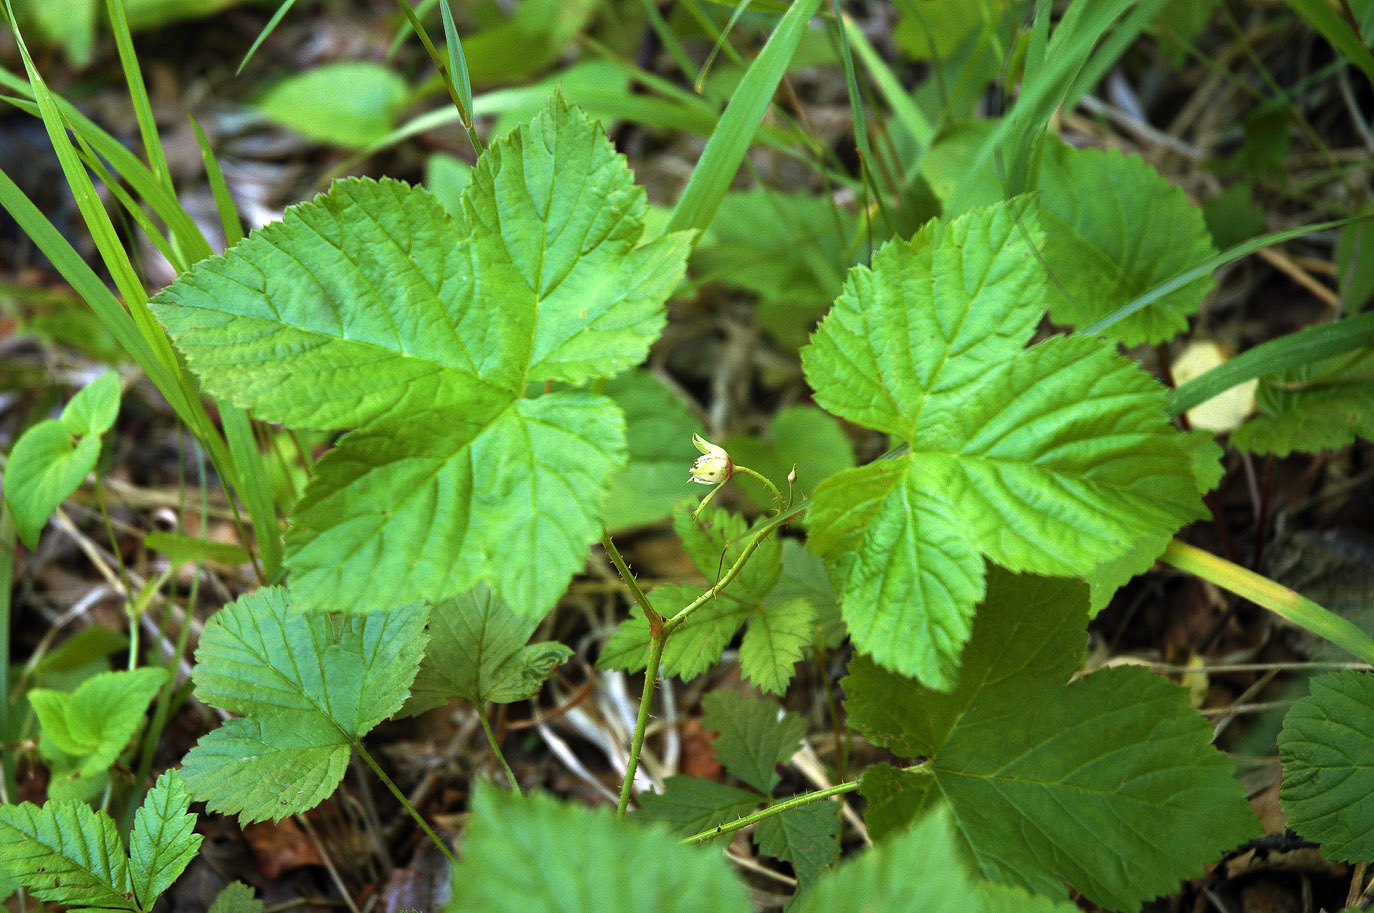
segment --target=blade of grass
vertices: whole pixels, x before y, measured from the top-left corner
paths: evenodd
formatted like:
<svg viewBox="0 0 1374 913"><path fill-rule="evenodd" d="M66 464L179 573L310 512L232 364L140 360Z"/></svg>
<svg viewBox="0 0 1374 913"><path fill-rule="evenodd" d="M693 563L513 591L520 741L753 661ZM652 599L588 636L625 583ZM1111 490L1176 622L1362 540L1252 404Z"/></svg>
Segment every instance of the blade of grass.
<svg viewBox="0 0 1374 913"><path fill-rule="evenodd" d="M402 22L385 55L385 61L390 62L403 44L406 38L412 31L408 20ZM423 20L433 8L438 0L422 0L415 8L416 15Z"/></svg>
<svg viewBox="0 0 1374 913"><path fill-rule="evenodd" d="M1349 652L1366 663L1374 663L1374 640L1352 623L1315 602L1269 579L1200 549L1175 540L1168 545L1160 561L1203 578L1239 596L1274 612L1290 622Z"/></svg>
<svg viewBox="0 0 1374 913"><path fill-rule="evenodd" d="M1197 405L1245 381L1344 354L1374 343L1374 311L1335 322L1312 326L1256 346L1171 391L1166 404L1166 411L1171 417L1183 414Z"/></svg>
<svg viewBox="0 0 1374 913"><path fill-rule="evenodd" d="M712 134L665 228L665 232L687 229L704 229L713 218L750 146L784 73L811 18L819 7L821 0L797 0L784 15L757 58L750 66Z"/></svg>
<svg viewBox="0 0 1374 913"><path fill-rule="evenodd" d="M921 149L927 149L935 135L935 128L924 115L888 65L868 41L861 28L846 15L843 20L845 38L863 65L876 89L891 110L894 116Z"/></svg>
<svg viewBox="0 0 1374 913"><path fill-rule="evenodd" d="M1264 248L1313 233L1343 226L1368 217L1358 216L1344 219L1312 224L1291 229L1270 233L1246 240L1207 260L1178 274L1144 293L1079 332L1086 335L1097 334L1119 321L1141 310L1160 298L1231 262L1242 258Z"/></svg>
<svg viewBox="0 0 1374 913"><path fill-rule="evenodd" d="M244 410L224 401L220 406L220 415L230 453L240 471L240 484L238 490L251 519L258 546L254 561L256 568L257 556L261 556L260 574L266 583L276 583L280 575L282 559L282 540L272 496L272 486L267 474L266 462L256 445L250 421Z"/></svg>
<svg viewBox="0 0 1374 913"><path fill-rule="evenodd" d="M1374 85L1374 57L1359 35L1332 7L1322 0L1286 0L1287 4L1313 28L1317 31L1351 63L1360 69Z"/></svg>
<svg viewBox="0 0 1374 913"><path fill-rule="evenodd" d="M449 0L441 0L440 7L449 65L449 72L455 79L462 111L468 112L469 122L464 126L469 126L472 109L472 91L469 71L452 13Z"/></svg>
<svg viewBox="0 0 1374 913"><path fill-rule="evenodd" d="M874 199L883 218L890 227L896 224L888 210L888 199L897 197L898 192L890 180L891 173L875 155L870 141L868 121L861 91L859 86L842 13L836 0L830 0L847 92L850 104L851 115L864 183Z"/></svg>
<svg viewBox="0 0 1374 913"><path fill-rule="evenodd" d="M175 192L150 101L134 49L123 0L107 0L106 6L119 57L135 112L146 156L155 178L175 197Z"/></svg>
<svg viewBox="0 0 1374 913"><path fill-rule="evenodd" d="M482 145L473 126L473 117L470 84L467 92L468 102L464 104L463 95L454 81L454 74L450 72L449 65L437 51L422 23L407 0L395 0L403 11L437 69L458 113L460 123L464 128L475 152L481 155ZM465 61L463 67L464 77L468 73Z"/></svg>
<svg viewBox="0 0 1374 913"><path fill-rule="evenodd" d="M240 74L265 40L272 33L297 0L284 0L254 41L235 71L236 76Z"/></svg>
<svg viewBox="0 0 1374 913"><path fill-rule="evenodd" d="M212 191L226 241L226 247L234 247L244 236L237 210L217 159L200 125L194 115L189 118L197 139L206 173L207 180Z"/></svg>

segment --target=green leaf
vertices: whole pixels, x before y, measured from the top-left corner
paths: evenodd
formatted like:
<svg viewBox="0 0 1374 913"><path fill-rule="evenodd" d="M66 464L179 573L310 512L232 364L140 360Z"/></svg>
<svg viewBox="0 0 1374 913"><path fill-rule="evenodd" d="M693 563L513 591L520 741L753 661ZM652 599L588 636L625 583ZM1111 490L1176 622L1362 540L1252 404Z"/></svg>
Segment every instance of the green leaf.
<svg viewBox="0 0 1374 913"><path fill-rule="evenodd" d="M216 897L209 909L209 913L264 913L265 907L262 901L256 898L253 889L240 882L235 881L223 888Z"/></svg>
<svg viewBox="0 0 1374 913"><path fill-rule="evenodd" d="M700 675L716 663L737 632L754 613L755 607L724 594L699 608L667 641L661 661L661 674L677 676L688 681ZM598 668L637 671L646 667L650 636L648 623L639 607L635 606L602 651L597 663ZM657 587L647 594L651 604L663 615L671 616L702 594L700 588L678 585Z"/></svg>
<svg viewBox="0 0 1374 913"><path fill-rule="evenodd" d="M840 831L838 809L833 803L826 801L803 805L766 819L760 822L754 836L755 843L761 851L791 863L797 875L800 893L807 891L820 873L824 872L839 856L840 848L837 838Z"/></svg>
<svg viewBox="0 0 1374 913"><path fill-rule="evenodd" d="M75 440L59 421L48 419L35 424L22 434L11 451L4 476L4 496L13 516L19 538L29 549L36 549L42 528L61 503L78 489L85 478L95 467L101 447L99 435L88 435Z"/></svg>
<svg viewBox="0 0 1374 913"><path fill-rule="evenodd" d="M674 527L695 567L711 583L717 582L735 562L748 544L753 534L768 518L761 518L750 524L737 514L709 506L693 517L696 506L691 500L681 500L673 510ZM773 586L780 572L781 547L776 537L769 537L756 550L735 579L723 592L742 602L758 603Z"/></svg>
<svg viewBox="0 0 1374 913"><path fill-rule="evenodd" d="M1305 838L1320 843L1323 857L1352 863L1374 860L1374 675L1346 670L1312 679L1311 693L1288 710L1278 741L1283 767L1281 802L1290 826Z"/></svg>
<svg viewBox="0 0 1374 913"><path fill-rule="evenodd" d="M431 609L429 630L430 640L405 711L409 716L443 705L456 696L480 708L486 702L508 703L529 697L573 650L555 641L526 645L539 621L513 612L482 584L470 592Z"/></svg>
<svg viewBox="0 0 1374 913"><path fill-rule="evenodd" d="M903 770L880 762L866 769L861 778L860 792L866 803L864 819L871 838L876 841L882 841L888 836L904 829L939 797L934 780L927 772Z"/></svg>
<svg viewBox="0 0 1374 913"><path fill-rule="evenodd" d="M65 407L59 420L72 436L99 435L109 430L117 419L121 389L118 372L109 369L75 394Z"/></svg>
<svg viewBox="0 0 1374 913"><path fill-rule="evenodd" d="M858 728L899 755L931 757L924 773L884 773L865 787L880 800L882 829L892 831L902 810L918 811L930 801L914 777L928 777L951 807L963 841L983 876L1059 897L1065 880L1098 905L1130 910L1201 872L1204 863L1255 833L1255 817L1233 777L1233 763L1210 746L1211 726L1190 708L1183 688L1138 668L1106 669L1065 685L1081 654L1088 596L1082 583L1017 577L996 568L989 576L988 596L979 611L956 689L941 694L862 660L844 683L847 711Z"/></svg>
<svg viewBox="0 0 1374 913"><path fill-rule="evenodd" d="M641 809L634 818L666 823L675 834L684 837L693 835L748 814L763 801L763 797L756 793L698 777L672 776L665 780L663 793L644 792L637 797Z"/></svg>
<svg viewBox="0 0 1374 913"><path fill-rule="evenodd" d="M1256 403L1259 414L1231 434L1230 444L1247 452L1285 456L1294 451L1315 452L1347 446L1357 438L1374 439L1374 344L1352 352L1262 378L1257 391Z"/></svg>
<svg viewBox="0 0 1374 913"><path fill-rule="evenodd" d="M135 911L127 855L116 826L109 816L77 801L50 801L41 807L28 803L0 806L0 863L10 876L40 899L75 906Z"/></svg>
<svg viewBox="0 0 1374 913"><path fill-rule="evenodd" d="M73 774L79 778L89 778L107 770L117 759L142 725L148 708L167 678L167 671L160 667L145 667L133 670L102 673L87 679L70 694L48 689L33 689L27 694L42 727L45 740L75 761Z"/></svg>
<svg viewBox="0 0 1374 913"><path fill-rule="evenodd" d="M816 490L809 513L810 547L825 559L843 599L843 616L857 647L883 665L946 691L952 687L975 603L982 594L983 556L1014 570L1078 577L1203 514L1189 451L1163 413L1165 389L1103 339L1053 337L1024 350L1042 315L1046 281L1032 246L1042 236L1033 213L1017 200L924 228L909 242L889 243L875 255L872 270L857 269L801 357L818 402L832 413L887 433L910 446L908 454L834 475Z"/></svg>
<svg viewBox="0 0 1374 913"><path fill-rule="evenodd" d="M701 721L704 727L719 734L713 745L716 757L730 773L767 796L782 779L775 769L777 764L789 761L798 750L806 729L804 721L795 713L784 713L775 701L749 698L737 692L723 689L710 692L703 698L702 705L705 711Z"/></svg>
<svg viewBox="0 0 1374 913"><path fill-rule="evenodd" d="M142 805L136 813L129 846L133 887L140 904L144 909L151 910L157 898L172 885L198 851L203 838L194 832L197 817L189 812L190 796L180 775L174 770L168 770L159 777L153 789L148 792Z"/></svg>
<svg viewBox="0 0 1374 913"><path fill-rule="evenodd" d="M608 382L602 392L616 402L625 414L628 463L613 475L609 484L604 517L607 528L613 530L654 523L668 516L686 491L687 471L698 454L692 443L693 435L702 431L700 424L690 415L683 401L655 376L647 371L636 369L624 373Z"/></svg>
<svg viewBox="0 0 1374 913"><path fill-rule="evenodd" d="M205 626L196 655L195 684L197 697L210 705L242 715L202 738L185 758L183 773L192 794L211 810L239 814L241 822L276 819L311 808L332 793L342 777L352 744L383 720L400 711L424 654L427 608L416 604L387 613L337 618L292 610L284 588L262 588L225 607Z"/></svg>
<svg viewBox="0 0 1374 913"><path fill-rule="evenodd" d="M741 668L748 679L761 690L780 695L784 693L792 679L796 664L805 657L807 647L815 641L816 608L805 598L786 601L753 614L741 643L739 656Z"/></svg>
<svg viewBox="0 0 1374 913"><path fill-rule="evenodd" d="M532 122L489 147L475 167L457 219L449 217L431 193L394 181L346 180L249 237L224 256L203 261L150 304L207 388L253 410L259 419L319 430L356 429L320 461L287 533L286 560L301 607L356 611L393 607L420 598L435 602L466 591L484 578L515 611L537 618L551 608L599 535L607 482L626 459L623 418L612 400L598 394L561 392L525 400L527 384L561 380L574 384L615 374L641 361L666 320L663 302L680 279L689 236L677 233L640 246L646 204L642 192L598 126L557 98Z"/></svg>
<svg viewBox="0 0 1374 913"><path fill-rule="evenodd" d="M765 607L771 608L795 599L804 599L816 609L816 641L833 650L846 637L834 589L822 561L795 539L782 540L782 567L778 580L763 600Z"/></svg>
<svg viewBox="0 0 1374 913"><path fill-rule="evenodd" d="M618 820L610 808L594 809L558 802L544 793L520 798L479 783L473 798L472 817L464 841L463 861L454 869L453 896L446 913L562 913L569 910L595 910L599 913L694 913L707 910L717 913L745 913L749 907L744 889L717 851L682 845L664 826ZM578 853L568 853L569 839L576 839Z"/></svg>
<svg viewBox="0 0 1374 913"><path fill-rule="evenodd" d="M394 127L410 96L406 80L383 64L365 61L339 61L286 77L269 89L258 101L257 107L272 120L295 131L312 140L348 148L361 149L384 139Z"/></svg>
<svg viewBox="0 0 1374 913"><path fill-rule="evenodd" d="M1190 204L1184 191L1164 178L1142 159L1112 150L1080 149L1048 137L1040 174L1041 220L1046 232L1043 254L1054 279L1049 288L1050 315L1055 322L1080 329L1109 314L1146 291L1216 254L1201 210ZM1111 326L1106 334L1127 345L1166 342L1182 330L1216 282L1206 275L1153 302L1150 306Z"/></svg>
<svg viewBox="0 0 1374 913"><path fill-rule="evenodd" d="M1015 888L978 881L969 864L953 813L942 802L904 832L885 841L818 878L813 888L798 899L794 906L795 913L839 913L843 911L881 911L889 913L1071 913L1078 909L1075 905L1027 893Z"/></svg>

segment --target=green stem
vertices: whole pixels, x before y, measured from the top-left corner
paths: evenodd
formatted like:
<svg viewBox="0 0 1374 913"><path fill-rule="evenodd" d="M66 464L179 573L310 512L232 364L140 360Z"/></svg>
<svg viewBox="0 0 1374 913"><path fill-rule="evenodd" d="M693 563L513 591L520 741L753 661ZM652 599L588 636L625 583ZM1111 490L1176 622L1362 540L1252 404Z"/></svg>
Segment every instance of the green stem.
<svg viewBox="0 0 1374 913"><path fill-rule="evenodd" d="M746 466L737 465L734 467L736 473L741 473L749 476L760 482L770 490L778 506L780 511L786 503L782 497L778 488L764 475Z"/></svg>
<svg viewBox="0 0 1374 913"><path fill-rule="evenodd" d="M517 779L501 751L484 709L479 708L479 718L484 732L491 748L507 777L513 791L518 795L522 795Z"/></svg>
<svg viewBox="0 0 1374 913"><path fill-rule="evenodd" d="M645 680L642 692L638 715L632 740L628 762L617 809L617 815L623 817L626 813L631 795L646 732L653 696L656 686L662 654L668 633L666 628L660 628L651 638L645 670Z"/></svg>
<svg viewBox="0 0 1374 913"><path fill-rule="evenodd" d="M853 780L815 791L801 794L772 804L758 811L729 823L723 824L686 838L681 842L691 845L698 844L722 835L735 832L748 826L798 807L857 790L860 785L860 780Z"/></svg>
<svg viewBox="0 0 1374 913"><path fill-rule="evenodd" d="M627 563L614 543L608 530L603 530L602 542L603 546L620 575L622 579L630 589L637 603L644 612L651 626L651 631L662 625L663 619L651 604L646 594L629 568Z"/></svg>
<svg viewBox="0 0 1374 913"><path fill-rule="evenodd" d="M1174 539L1160 558L1162 562L1199 576L1239 596L1269 609L1290 622L1340 647L1365 662L1374 664L1374 639L1350 622L1311 600L1267 578L1207 552Z"/></svg>
<svg viewBox="0 0 1374 913"><path fill-rule="evenodd" d="M446 843L441 839L413 806L402 792L366 750L360 740L354 739L352 745L354 749L375 774L397 799L430 839L453 865L457 865L458 861Z"/></svg>
<svg viewBox="0 0 1374 913"><path fill-rule="evenodd" d="M694 612L713 599L738 576L746 563L767 537L803 510L805 505L799 505L792 509L777 515L757 531L725 574L711 587L672 617L663 623L663 628L665 637L673 632Z"/></svg>

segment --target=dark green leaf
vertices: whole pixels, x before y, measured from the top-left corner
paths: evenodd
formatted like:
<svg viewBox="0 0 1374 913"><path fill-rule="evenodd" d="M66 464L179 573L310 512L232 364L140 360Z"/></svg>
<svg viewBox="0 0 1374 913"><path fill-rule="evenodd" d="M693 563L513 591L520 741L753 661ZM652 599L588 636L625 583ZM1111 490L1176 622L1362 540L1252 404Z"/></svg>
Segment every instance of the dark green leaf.
<svg viewBox="0 0 1374 913"><path fill-rule="evenodd" d="M794 713L784 713L775 701L749 698L735 691L722 689L709 692L702 701L705 711L701 725L720 734L714 743L716 757L730 773L766 795L770 795L781 779L775 768L777 764L789 761L800 747L800 742L806 731L804 720Z"/></svg>
<svg viewBox="0 0 1374 913"><path fill-rule="evenodd" d="M752 792L698 777L674 776L665 780L663 793L644 792L637 797L641 809L635 818L666 823L677 835L685 837L703 832L712 827L729 822L749 813L762 802L764 797Z"/></svg>

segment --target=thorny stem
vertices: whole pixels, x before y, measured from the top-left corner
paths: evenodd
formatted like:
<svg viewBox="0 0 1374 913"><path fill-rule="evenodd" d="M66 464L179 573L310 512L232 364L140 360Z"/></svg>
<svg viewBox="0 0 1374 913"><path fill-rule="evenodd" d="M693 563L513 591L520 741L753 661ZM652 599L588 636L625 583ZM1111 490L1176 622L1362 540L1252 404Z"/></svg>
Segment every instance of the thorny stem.
<svg viewBox="0 0 1374 913"><path fill-rule="evenodd" d="M666 639L691 613L714 597L739 574L744 564L767 536L804 510L805 505L798 505L775 517L757 531L734 564L717 583L666 622L652 607L607 533L603 535L603 543L620 573L650 620L651 636L645 671L645 682L641 696L636 724L631 743L630 752L617 810L619 817L626 813L633 790L634 778L638 768Z"/></svg>
<svg viewBox="0 0 1374 913"><path fill-rule="evenodd" d="M779 490L773 482L762 474L746 466L736 465L734 471L738 474L745 474L765 485L771 492L778 506L777 509L782 510L786 502L783 499Z"/></svg>
<svg viewBox="0 0 1374 913"><path fill-rule="evenodd" d="M660 627L651 637L645 672L645 677L636 724L631 744L629 757L617 809L617 815L623 817L626 813L631 795L646 732L653 696L656 686L663 649L668 635L666 627Z"/></svg>
<svg viewBox="0 0 1374 913"><path fill-rule="evenodd" d="M489 744L495 756L507 777L512 789L516 795L522 795L522 791L514 774L500 748L485 712L479 708L478 716Z"/></svg>
<svg viewBox="0 0 1374 913"><path fill-rule="evenodd" d="M605 550L622 578L633 594L637 603L644 612L649 621L652 632L661 627L663 620L661 616L654 608L628 566L628 565L613 541L609 531L603 530L602 543Z"/></svg>
<svg viewBox="0 0 1374 913"><path fill-rule="evenodd" d="M852 780L814 791L801 794L773 803L758 811L683 839L684 844L695 845L725 834L732 833L759 822L798 807L857 790L861 784L861 780ZM902 769L905 773L929 773L928 761Z"/></svg>
<svg viewBox="0 0 1374 913"><path fill-rule="evenodd" d="M353 739L352 747L413 818L424 832L454 866L458 865L458 860L448 846L435 832L409 801L403 793L366 750L360 740Z"/></svg>

